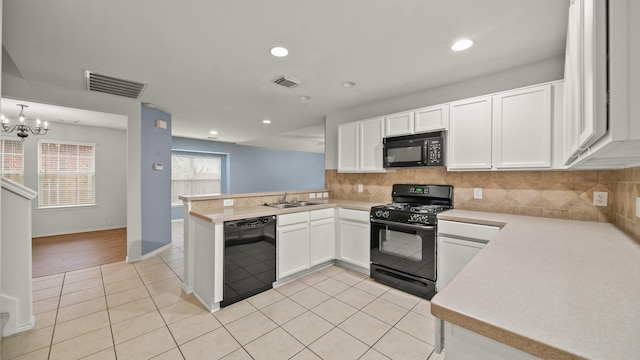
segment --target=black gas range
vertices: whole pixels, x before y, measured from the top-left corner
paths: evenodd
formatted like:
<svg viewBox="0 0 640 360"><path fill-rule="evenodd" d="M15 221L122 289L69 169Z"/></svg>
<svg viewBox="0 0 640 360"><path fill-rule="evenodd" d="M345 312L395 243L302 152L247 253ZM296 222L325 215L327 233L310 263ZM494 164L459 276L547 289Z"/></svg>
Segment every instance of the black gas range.
<svg viewBox="0 0 640 360"><path fill-rule="evenodd" d="M453 208L453 187L448 185L430 185L394 184L392 190L392 204L373 206L370 213L371 225L371 277L378 281L428 299L435 295L436 270L436 254L437 214Z"/></svg>

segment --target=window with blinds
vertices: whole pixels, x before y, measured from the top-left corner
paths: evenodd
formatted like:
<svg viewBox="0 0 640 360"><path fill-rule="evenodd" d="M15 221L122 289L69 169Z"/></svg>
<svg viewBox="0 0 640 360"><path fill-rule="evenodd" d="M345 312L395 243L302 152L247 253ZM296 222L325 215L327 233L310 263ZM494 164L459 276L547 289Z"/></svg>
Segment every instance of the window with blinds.
<svg viewBox="0 0 640 360"><path fill-rule="evenodd" d="M178 196L185 195L220 194L221 190L221 158L217 156L172 154L172 205L182 205L182 201L178 199Z"/></svg>
<svg viewBox="0 0 640 360"><path fill-rule="evenodd" d="M18 183L23 184L24 182L24 155L23 144L20 140L4 139L0 139L0 175Z"/></svg>
<svg viewBox="0 0 640 360"><path fill-rule="evenodd" d="M45 140L40 140L38 153L39 159L39 207L57 207L74 206L95 205L95 144L68 142L57 142Z"/></svg>

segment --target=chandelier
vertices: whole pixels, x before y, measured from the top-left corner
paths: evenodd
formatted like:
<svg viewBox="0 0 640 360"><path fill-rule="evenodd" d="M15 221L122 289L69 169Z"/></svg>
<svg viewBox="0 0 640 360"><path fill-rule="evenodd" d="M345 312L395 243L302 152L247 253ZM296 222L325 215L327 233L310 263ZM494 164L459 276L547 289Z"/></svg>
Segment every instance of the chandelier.
<svg viewBox="0 0 640 360"><path fill-rule="evenodd" d="M29 105L17 104L21 108L20 112L18 116L18 124L10 124L10 119L4 116L5 115L0 115L0 120L2 125L2 129L4 132L11 133L15 131L17 132L17 136L21 138L23 142L25 138L29 136L29 132L35 135L43 135L47 133L49 129L47 121L41 122L40 119L36 119L35 126L33 126L26 124L26 119L23 113L25 108Z"/></svg>

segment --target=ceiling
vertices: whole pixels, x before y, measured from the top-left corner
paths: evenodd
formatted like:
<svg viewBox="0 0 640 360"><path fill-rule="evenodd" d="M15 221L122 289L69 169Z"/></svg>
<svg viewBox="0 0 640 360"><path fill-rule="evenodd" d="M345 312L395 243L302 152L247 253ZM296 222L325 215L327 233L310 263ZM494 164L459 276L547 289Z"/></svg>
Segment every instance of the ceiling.
<svg viewBox="0 0 640 360"><path fill-rule="evenodd" d="M89 110L101 109L111 95L86 92L84 70L91 70L149 84L138 101L151 103L172 115L172 133L176 136L207 139L211 130L217 131L216 139L241 144L323 152L324 115L555 57L564 53L569 0L300 0L168 1L146 0L3 0L3 97L54 104L60 95L83 98L81 108ZM282 74L303 81L301 86L288 89L272 82ZM476 43L466 51L454 52L449 49L454 41L465 36ZM290 56L276 59L268 50L277 45L288 47ZM340 85L346 81L356 82L356 87L345 88ZM261 123L265 118L273 122L268 125ZM311 97L305 101L298 99L302 95Z"/></svg>

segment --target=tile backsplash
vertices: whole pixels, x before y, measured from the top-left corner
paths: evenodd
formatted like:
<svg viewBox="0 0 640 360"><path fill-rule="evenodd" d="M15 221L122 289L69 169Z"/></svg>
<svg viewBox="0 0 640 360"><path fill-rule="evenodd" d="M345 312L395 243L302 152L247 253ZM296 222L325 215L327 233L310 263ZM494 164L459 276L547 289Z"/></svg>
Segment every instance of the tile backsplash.
<svg viewBox="0 0 640 360"><path fill-rule="evenodd" d="M636 198L640 196L640 167L634 167L616 171L615 206L615 211L616 217L615 222L620 228L633 235L635 238L640 240L640 219L636 215Z"/></svg>
<svg viewBox="0 0 640 360"><path fill-rule="evenodd" d="M636 217L636 199L640 194L640 166L619 170L551 171L490 171L450 172L445 169L399 169L395 172L358 174L354 173L339 173L335 170L326 170L325 177L326 187L335 198L386 203L391 202L391 188L394 183L447 184L454 186L454 207L462 209L566 219L606 222L613 223L640 241L640 218ZM594 191L608 192L608 205L604 207L592 205ZM483 200L473 199L473 188L483 188ZM363 192L358 192L358 184L363 184Z"/></svg>

